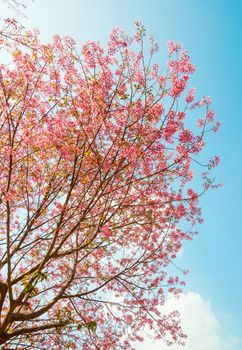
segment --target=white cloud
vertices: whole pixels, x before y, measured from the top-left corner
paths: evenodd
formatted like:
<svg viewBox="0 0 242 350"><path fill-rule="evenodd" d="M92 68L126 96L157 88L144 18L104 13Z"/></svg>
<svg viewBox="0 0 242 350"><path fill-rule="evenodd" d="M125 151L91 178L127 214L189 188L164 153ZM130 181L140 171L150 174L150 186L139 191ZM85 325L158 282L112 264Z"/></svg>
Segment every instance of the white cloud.
<svg viewBox="0 0 242 350"><path fill-rule="evenodd" d="M164 307L164 313L174 310L180 311L182 320L182 326L184 331L188 336L185 347L174 345L169 347L160 341L154 342L148 338L143 336L146 340L142 343L136 343L134 347L138 350L238 350L240 341L239 338L231 335L222 334L219 321L211 307L210 302L203 299L198 293L188 292L179 298L181 299L169 298Z"/></svg>

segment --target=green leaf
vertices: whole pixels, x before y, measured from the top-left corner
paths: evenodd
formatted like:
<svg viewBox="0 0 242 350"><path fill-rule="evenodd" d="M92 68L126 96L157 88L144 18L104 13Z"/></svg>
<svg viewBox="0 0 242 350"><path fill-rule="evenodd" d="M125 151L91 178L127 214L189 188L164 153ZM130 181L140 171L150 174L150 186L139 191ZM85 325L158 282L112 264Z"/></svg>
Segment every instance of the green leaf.
<svg viewBox="0 0 242 350"><path fill-rule="evenodd" d="M92 333L96 333L97 323L96 321L92 321L87 323L87 327Z"/></svg>

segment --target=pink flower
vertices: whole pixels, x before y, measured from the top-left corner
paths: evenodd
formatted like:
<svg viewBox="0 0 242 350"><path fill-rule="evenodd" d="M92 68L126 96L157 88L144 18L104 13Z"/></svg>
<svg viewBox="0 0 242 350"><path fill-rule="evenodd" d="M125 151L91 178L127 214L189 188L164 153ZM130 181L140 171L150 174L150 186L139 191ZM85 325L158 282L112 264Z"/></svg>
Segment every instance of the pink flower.
<svg viewBox="0 0 242 350"><path fill-rule="evenodd" d="M179 141L182 143L188 143L192 141L193 139L193 135L191 131L187 130L183 130L180 134L179 137Z"/></svg>
<svg viewBox="0 0 242 350"><path fill-rule="evenodd" d="M220 162L220 157L218 156L214 156L214 157L210 159L208 166L209 169L216 167Z"/></svg>
<svg viewBox="0 0 242 350"><path fill-rule="evenodd" d="M221 124L220 122L216 122L213 128L213 130L215 133L219 131Z"/></svg>
<svg viewBox="0 0 242 350"><path fill-rule="evenodd" d="M108 237L112 236L112 232L111 228L107 225L104 225L101 229L102 234L106 237Z"/></svg>
<svg viewBox="0 0 242 350"><path fill-rule="evenodd" d="M175 41L169 40L168 43L168 51L171 56L175 51L179 51L181 49L181 45L177 43L173 42Z"/></svg>
<svg viewBox="0 0 242 350"><path fill-rule="evenodd" d="M125 317L125 321L128 323L132 323L133 319L131 315L126 315Z"/></svg>
<svg viewBox="0 0 242 350"><path fill-rule="evenodd" d="M186 85L186 81L184 80L182 80L177 78L175 79L174 79L172 83L172 87L170 93L168 94L174 98L178 97L183 91L185 89Z"/></svg>
<svg viewBox="0 0 242 350"><path fill-rule="evenodd" d="M199 128L201 128L205 126L205 122L204 119L200 118L197 120L197 124Z"/></svg>
<svg viewBox="0 0 242 350"><path fill-rule="evenodd" d="M187 190L187 195L192 198L197 198L197 193L193 190L190 188Z"/></svg>
<svg viewBox="0 0 242 350"><path fill-rule="evenodd" d="M207 116L207 118L210 123L213 122L215 113L211 110L208 110L207 113L206 118Z"/></svg>
<svg viewBox="0 0 242 350"><path fill-rule="evenodd" d="M186 96L186 102L189 103L193 102L194 98L195 90L195 88L191 88L188 92Z"/></svg>

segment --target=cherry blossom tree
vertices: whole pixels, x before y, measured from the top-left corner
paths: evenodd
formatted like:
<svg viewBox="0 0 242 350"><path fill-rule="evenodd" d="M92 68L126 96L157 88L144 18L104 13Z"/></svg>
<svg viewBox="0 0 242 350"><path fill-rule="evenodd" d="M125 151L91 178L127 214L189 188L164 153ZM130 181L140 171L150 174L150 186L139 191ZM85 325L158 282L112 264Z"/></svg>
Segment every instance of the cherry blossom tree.
<svg viewBox="0 0 242 350"><path fill-rule="evenodd" d="M128 37L121 29L113 29L106 50L97 42L88 42L79 49L72 38L55 35L51 44L41 44L37 31L23 31L14 20L6 20L0 35L0 46L10 60L0 65L0 262L0 343L4 349L104 349L132 349L133 340L142 341L141 329L148 327L152 336L170 343L183 343L185 337L180 326L178 313L162 314L162 308L168 292L179 295L184 282L169 272L184 239L189 240L194 236L194 225L201 220L199 198L204 191L214 186L208 171L219 163L218 156L202 165L199 153L205 145L204 138L208 131L218 131L219 123L214 122L214 113L210 108L210 97L195 100L195 90L188 85L189 77L194 71L189 55L178 43L168 42L168 65L163 71L153 61L159 46L151 38L145 41L145 30L140 22L136 21L134 37ZM201 189L196 191L192 180L198 173L199 164L203 166Z"/></svg>

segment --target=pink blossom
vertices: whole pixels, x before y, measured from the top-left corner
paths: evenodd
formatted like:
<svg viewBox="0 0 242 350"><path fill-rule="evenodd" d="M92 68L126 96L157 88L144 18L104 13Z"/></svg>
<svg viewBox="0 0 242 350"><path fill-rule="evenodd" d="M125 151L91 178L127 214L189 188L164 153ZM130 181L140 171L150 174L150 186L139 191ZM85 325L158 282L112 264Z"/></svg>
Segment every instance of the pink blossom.
<svg viewBox="0 0 242 350"><path fill-rule="evenodd" d="M180 133L179 137L179 141L182 143L188 143L192 141L193 139L193 135L191 131L189 130L184 130Z"/></svg>
<svg viewBox="0 0 242 350"><path fill-rule="evenodd" d="M180 96L181 92L182 93L186 86L186 82L183 80L176 78L172 81L172 87L169 93L171 96L175 98Z"/></svg>
<svg viewBox="0 0 242 350"><path fill-rule="evenodd" d="M181 49L181 45L177 43L173 42L175 41L169 40L168 43L168 51L171 56L175 51L177 51Z"/></svg>
<svg viewBox="0 0 242 350"><path fill-rule="evenodd" d="M221 126L220 122L216 122L214 128L213 126L213 130L216 134L218 132Z"/></svg>
<svg viewBox="0 0 242 350"><path fill-rule="evenodd" d="M193 102L194 98L195 90L195 88L191 88L187 93L186 98L186 102L189 103Z"/></svg>

